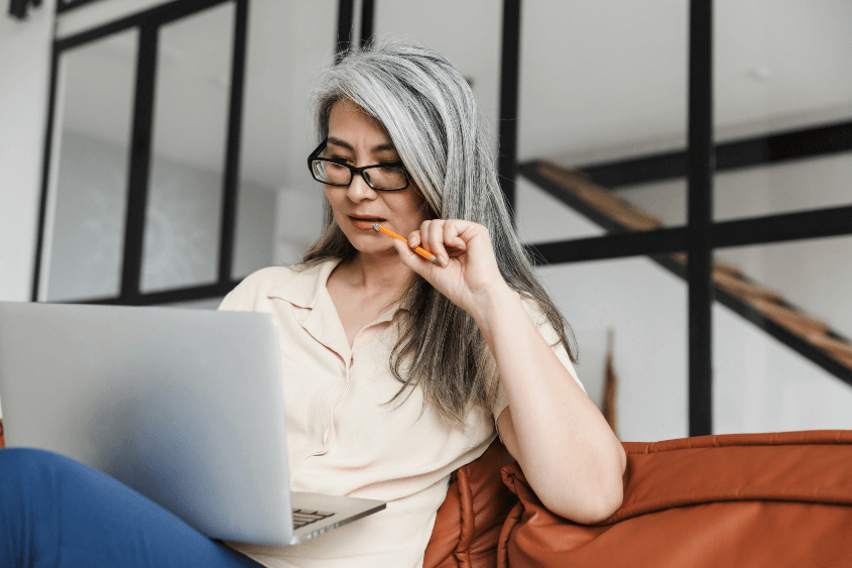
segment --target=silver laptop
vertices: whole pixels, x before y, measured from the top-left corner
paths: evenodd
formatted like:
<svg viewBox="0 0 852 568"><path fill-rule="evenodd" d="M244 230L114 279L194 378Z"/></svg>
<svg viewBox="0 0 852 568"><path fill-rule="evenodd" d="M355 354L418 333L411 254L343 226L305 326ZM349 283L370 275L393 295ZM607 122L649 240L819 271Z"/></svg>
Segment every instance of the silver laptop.
<svg viewBox="0 0 852 568"><path fill-rule="evenodd" d="M385 508L381 501L290 492L278 337L270 315L261 313L0 302L0 401L7 447L36 447L60 453L110 475L166 508L207 536L218 539L281 546L292 545Z"/></svg>

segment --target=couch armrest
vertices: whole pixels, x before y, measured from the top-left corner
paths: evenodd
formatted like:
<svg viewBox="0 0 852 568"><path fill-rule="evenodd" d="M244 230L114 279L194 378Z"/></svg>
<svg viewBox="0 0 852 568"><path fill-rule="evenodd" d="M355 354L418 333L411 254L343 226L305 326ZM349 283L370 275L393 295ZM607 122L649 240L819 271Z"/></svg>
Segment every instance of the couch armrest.
<svg viewBox="0 0 852 568"><path fill-rule="evenodd" d="M438 511L433 532L425 553L423 568L492 568L496 566L498 538L507 514L517 500L502 481L501 467L512 461L511 455L497 438L481 457L453 472L446 499Z"/></svg>
<svg viewBox="0 0 852 568"><path fill-rule="evenodd" d="M852 431L815 431L766 434L744 434L690 438L653 443L624 443L629 463L624 478L624 503L607 521L589 526L576 524L550 513L535 496L516 463L503 467L504 481L521 500L509 514L500 537L498 566L545 566L572 567L652 566L662 568L736 566L764 567L789 566L840 566L852 559L852 539L848 539L852 518Z"/></svg>

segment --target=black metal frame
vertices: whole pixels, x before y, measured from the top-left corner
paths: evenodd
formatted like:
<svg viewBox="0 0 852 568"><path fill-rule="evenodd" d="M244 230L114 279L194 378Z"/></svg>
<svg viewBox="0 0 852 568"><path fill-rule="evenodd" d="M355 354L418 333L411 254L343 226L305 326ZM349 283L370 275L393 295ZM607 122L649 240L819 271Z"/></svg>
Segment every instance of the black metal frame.
<svg viewBox="0 0 852 568"><path fill-rule="evenodd" d="M11 16L20 20L25 20L28 16L28 10L31 8L37 8L41 6L43 0L9 0L9 7L7 13Z"/></svg>
<svg viewBox="0 0 852 568"><path fill-rule="evenodd" d="M687 230L684 226L637 232L625 230L622 226L581 199L567 192L559 185L540 173L534 163L524 163L518 169L523 176L554 197L577 211L611 234L606 236L527 245L529 253L541 265L646 256L680 278L687 279L686 266L671 259L670 253L688 250ZM785 214L713 223L710 230L714 248L729 247L852 234L852 206ZM714 298L728 308L847 384L852 385L852 370L836 361L798 335L775 322L747 303L717 287Z"/></svg>
<svg viewBox="0 0 852 568"><path fill-rule="evenodd" d="M517 130L519 101L520 61L521 0L504 0L503 5L499 113L499 147L498 172L501 188L506 198L507 205L513 210L515 205L516 195L517 155Z"/></svg>
<svg viewBox="0 0 852 568"><path fill-rule="evenodd" d="M844 152L852 151L852 121L846 120L836 123L781 131L720 143L715 146L716 172L726 171ZM652 182L685 177L687 172L686 151L670 151L619 160L575 166L593 182L612 189Z"/></svg>
<svg viewBox="0 0 852 568"><path fill-rule="evenodd" d="M57 0L56 7L56 13L59 14L71 10L75 9L95 1L97 0Z"/></svg>
<svg viewBox="0 0 852 568"><path fill-rule="evenodd" d="M344 54L349 51L352 41L352 28L354 20L354 0L339 0L338 7L337 35L336 50L336 60L339 61Z"/></svg>
<svg viewBox="0 0 852 568"><path fill-rule="evenodd" d="M713 153L712 14L713 4L711 0L691 0L689 14L688 147L687 235L688 273L689 410L689 436L708 435L712 433L712 307L714 296L711 232L714 164Z"/></svg>
<svg viewBox="0 0 852 568"><path fill-rule="evenodd" d="M38 301L47 207L59 59L64 51L133 28L140 28L140 37L137 64L130 165L128 180L128 195L120 291L117 297L85 299L80 302L95 304L148 305L207 299L226 295L239 282L231 277L236 227L237 189L239 175L248 19L248 0L177 0L53 42L49 106L43 160L42 188L32 294L32 301ZM231 82L222 199L217 280L213 283L142 294L140 287L148 181L156 70L157 33L160 26L226 2L233 2L235 6ZM354 0L339 0L336 47L338 58L351 47L354 16ZM364 42L372 36L374 12L372 0L366 0L362 6L361 34ZM78 0L69 4L57 3L57 13L85 5L93 0Z"/></svg>
<svg viewBox="0 0 852 568"><path fill-rule="evenodd" d="M224 295L238 283L231 276L236 220L237 191L248 15L248 0L177 0L53 42L48 126L46 131L41 202L32 294L32 301L38 301L49 185L50 164L57 91L57 71L60 57L65 51L119 32L138 27L139 36L128 186L120 293L117 297L85 299L84 303L134 305L146 305L203 299ZM221 4L231 1L235 7L230 98L223 183L217 279L216 283L142 294L140 286L146 208L154 105L158 30L161 26Z"/></svg>
<svg viewBox="0 0 852 568"><path fill-rule="evenodd" d="M374 23L375 17L375 9L374 0L362 0L361 25L359 40L361 47L365 46L371 42L373 38Z"/></svg>
<svg viewBox="0 0 852 568"><path fill-rule="evenodd" d="M606 236L529 245L528 249L541 265L646 255L689 282L689 435L712 434L712 303L715 299L846 383L852 385L852 372L831 357L730 294L714 288L712 280L712 251L716 248L751 245L852 234L852 205L720 222L712 222L712 187L714 172L798 159L852 150L852 122L846 121L831 125L819 125L743 139L714 146L712 127L712 2L708 0L690 0L689 103L688 150L577 167L595 183L610 187L683 177L688 177L688 221L686 226L630 232L539 173L536 161L519 165L519 173L612 233ZM665 253L687 251L690 261L687 269Z"/></svg>

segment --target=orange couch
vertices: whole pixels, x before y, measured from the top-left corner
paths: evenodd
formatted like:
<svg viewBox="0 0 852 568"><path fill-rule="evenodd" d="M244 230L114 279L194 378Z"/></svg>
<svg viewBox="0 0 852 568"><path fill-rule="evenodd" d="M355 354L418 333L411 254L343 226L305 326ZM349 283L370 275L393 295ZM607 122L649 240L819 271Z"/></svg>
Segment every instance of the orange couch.
<svg viewBox="0 0 852 568"><path fill-rule="evenodd" d="M479 459L454 471L446 500L438 511L435 527L425 554L424 568L615 567L693 568L740 566L763 568L792 567L852 567L852 431L810 431L763 434L742 434L686 438L653 443L624 442L628 460L624 481L624 500L620 509L604 522L586 527L551 514L537 499L517 464L497 440ZM4 445L0 419L0 449Z"/></svg>
<svg viewBox="0 0 852 568"><path fill-rule="evenodd" d="M651 567L660 568L744 566L774 568L781 566L835 567L852 566L852 431L810 431L767 434L744 434L698 437L651 443L624 443L628 458L622 507L606 521L592 526L579 525L556 516L541 505L519 469L497 442L479 459L454 473L447 499L440 510L424 562L426 568L586 567Z"/></svg>

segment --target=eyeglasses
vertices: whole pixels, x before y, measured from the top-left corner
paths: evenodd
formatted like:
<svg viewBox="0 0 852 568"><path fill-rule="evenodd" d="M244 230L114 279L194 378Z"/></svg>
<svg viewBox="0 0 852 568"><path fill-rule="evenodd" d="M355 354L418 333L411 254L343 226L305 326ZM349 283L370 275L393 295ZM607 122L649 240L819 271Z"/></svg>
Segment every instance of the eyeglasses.
<svg viewBox="0 0 852 568"><path fill-rule="evenodd" d="M326 147L328 140L324 140L310 155L307 160L309 169L315 180L326 185L342 187L349 186L352 182L354 175L360 175L369 187L377 191L399 191L408 187L410 179L405 167L399 162L372 165L361 167L355 167L334 159L318 157Z"/></svg>

